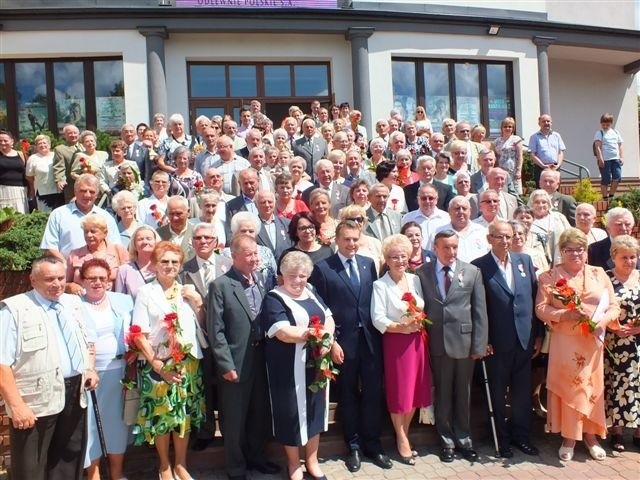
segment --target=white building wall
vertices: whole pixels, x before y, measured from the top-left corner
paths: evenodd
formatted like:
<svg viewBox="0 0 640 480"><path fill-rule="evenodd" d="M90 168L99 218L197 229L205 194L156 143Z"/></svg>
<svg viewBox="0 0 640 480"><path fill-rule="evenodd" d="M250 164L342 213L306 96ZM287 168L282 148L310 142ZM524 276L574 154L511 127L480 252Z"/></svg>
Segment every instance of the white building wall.
<svg viewBox="0 0 640 480"><path fill-rule="evenodd" d="M146 64L146 39L136 31L126 30L91 31L0 32L0 52L3 58L8 59L83 57L122 56L125 94L126 121L135 124L149 121L147 69Z"/></svg>
<svg viewBox="0 0 640 480"><path fill-rule="evenodd" d="M376 32L369 39L369 56L371 91L372 119L387 118L393 106L392 75L392 57L411 57L424 58L496 60L513 62L514 104L517 123L517 129L520 134L532 131L537 127L537 119L539 108L538 73L536 47L530 40L505 39L489 37L410 33L398 33Z"/></svg>
<svg viewBox="0 0 640 480"><path fill-rule="evenodd" d="M592 143L595 132L600 128L599 119L601 114L608 112L613 114L615 119L615 127L621 134L624 140L624 148L625 164L623 168L623 176L637 177L640 172L640 151L638 131L637 93L634 75L624 74L619 66L554 59L550 59L550 70L551 112L555 129L562 135L567 148L565 158L579 162L588 168L593 178L599 175L595 158L592 152Z"/></svg>
<svg viewBox="0 0 640 480"><path fill-rule="evenodd" d="M546 0L548 21L582 25L599 26L610 28L639 29L636 21L640 4L637 0L560 0Z"/></svg>
<svg viewBox="0 0 640 480"><path fill-rule="evenodd" d="M186 61L254 62L281 61L293 62L298 61L330 61L331 85L337 102L350 101L353 97L350 44L341 35L253 34L171 34L165 45L165 55L167 76L168 108L170 113L179 112L188 120L188 90Z"/></svg>

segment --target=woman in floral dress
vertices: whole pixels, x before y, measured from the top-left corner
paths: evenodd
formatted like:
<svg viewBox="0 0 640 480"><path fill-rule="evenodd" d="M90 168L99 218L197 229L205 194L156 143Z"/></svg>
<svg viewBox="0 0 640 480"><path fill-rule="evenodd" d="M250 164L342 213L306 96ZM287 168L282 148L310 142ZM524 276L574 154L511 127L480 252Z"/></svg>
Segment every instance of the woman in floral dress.
<svg viewBox="0 0 640 480"><path fill-rule="evenodd" d="M611 445L615 451L624 451L623 428L634 428L633 444L640 447L640 284L640 272L635 268L640 248L637 240L629 235L620 235L612 241L611 252L614 268L608 272L621 308L619 320L620 328L615 331L607 331L606 342L616 361L608 355L604 356L605 379L605 394L607 421L611 426Z"/></svg>

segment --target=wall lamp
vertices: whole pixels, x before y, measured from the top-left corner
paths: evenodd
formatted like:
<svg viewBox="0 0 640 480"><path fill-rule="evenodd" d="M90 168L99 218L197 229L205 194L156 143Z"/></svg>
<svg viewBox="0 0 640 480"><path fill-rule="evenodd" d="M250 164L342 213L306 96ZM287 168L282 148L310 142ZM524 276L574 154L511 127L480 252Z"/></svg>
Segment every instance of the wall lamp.
<svg viewBox="0 0 640 480"><path fill-rule="evenodd" d="M501 27L498 25L490 25L488 30L488 34L493 36L498 35Z"/></svg>

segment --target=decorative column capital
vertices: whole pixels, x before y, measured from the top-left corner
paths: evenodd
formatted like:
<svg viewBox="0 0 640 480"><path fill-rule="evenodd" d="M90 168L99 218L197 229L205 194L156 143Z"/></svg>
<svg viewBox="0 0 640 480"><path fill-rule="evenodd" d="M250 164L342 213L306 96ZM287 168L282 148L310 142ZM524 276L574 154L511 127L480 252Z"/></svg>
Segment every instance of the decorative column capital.
<svg viewBox="0 0 640 480"><path fill-rule="evenodd" d="M169 38L169 35L166 27L162 26L138 26L137 29L139 33L145 37L159 37L165 39Z"/></svg>
<svg viewBox="0 0 640 480"><path fill-rule="evenodd" d="M557 39L556 37L542 36L534 36L532 40L535 45L541 47L547 47L555 43Z"/></svg>
<svg viewBox="0 0 640 480"><path fill-rule="evenodd" d="M371 27L350 27L345 33L345 38L350 41L356 38L362 38L367 39L373 35L375 28Z"/></svg>

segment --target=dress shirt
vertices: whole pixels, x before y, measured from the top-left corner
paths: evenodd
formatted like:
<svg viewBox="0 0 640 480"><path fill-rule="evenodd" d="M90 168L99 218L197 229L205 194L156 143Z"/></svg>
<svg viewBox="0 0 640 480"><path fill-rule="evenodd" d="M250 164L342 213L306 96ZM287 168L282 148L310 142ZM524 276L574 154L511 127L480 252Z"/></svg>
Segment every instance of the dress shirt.
<svg viewBox="0 0 640 480"><path fill-rule="evenodd" d="M477 258L484 255L490 250L490 246L487 240L488 228L473 222L469 222L466 228L462 231L455 230L451 223L442 226L438 228L430 239L427 249L432 251L435 234L441 231L450 229L455 231L459 240L457 258L468 263Z"/></svg>
<svg viewBox="0 0 640 480"><path fill-rule="evenodd" d="M502 261L495 255L493 251L491 251L491 254L498 267L510 290L513 292L514 279L512 266L509 253L507 255L507 260L506 265L503 265Z"/></svg>
<svg viewBox="0 0 640 480"><path fill-rule="evenodd" d="M256 318L260 310L262 303L262 295L257 283L257 278L255 274L252 274L251 281L236 269L236 273L241 280L242 286L252 314L252 322Z"/></svg>
<svg viewBox="0 0 640 480"><path fill-rule="evenodd" d="M208 259L204 259L196 255L196 262L198 266L198 270L203 284L208 291L209 282L207 280L205 270L205 265L208 264L211 272L211 281L215 279L215 253L212 252Z"/></svg>
<svg viewBox="0 0 640 480"><path fill-rule="evenodd" d="M273 247L275 248L276 244L276 232L275 219L273 215L272 215L270 219L268 221L264 220L261 217L261 221L264 226L270 241Z"/></svg>
<svg viewBox="0 0 640 480"><path fill-rule="evenodd" d="M438 259L436 262L436 274L438 287L442 298L446 298L447 294L445 287L445 282L444 278L445 278L444 266ZM449 265L450 271L448 274L451 280L451 284L453 284L453 277L456 267L456 262L452 263L454 264Z"/></svg>
<svg viewBox="0 0 640 480"><path fill-rule="evenodd" d="M245 207L248 211L257 215L258 215L258 211L253 199L250 198L243 194L241 194L242 196Z"/></svg>
<svg viewBox="0 0 640 480"><path fill-rule="evenodd" d="M559 153L566 149L565 145L559 133L552 131L547 135L544 135L540 130L531 136L529 142L529 148L533 154L537 156L543 164L553 164L557 163Z"/></svg>
<svg viewBox="0 0 640 480"><path fill-rule="evenodd" d="M431 216L427 216L419 209L410 212L404 215L402 219L402 223L403 225L411 221L418 223L421 227L423 239L423 248L427 248L429 240L434 234L434 233L438 228L451 222L450 217L448 213L435 207Z"/></svg>
<svg viewBox="0 0 640 480"><path fill-rule="evenodd" d="M339 252L337 252L338 256L342 263L350 278L349 272L350 268L348 263L347 262L348 258L343 255ZM359 275L358 264L355 255L351 258L355 273L358 278L358 283L359 281Z"/></svg>

